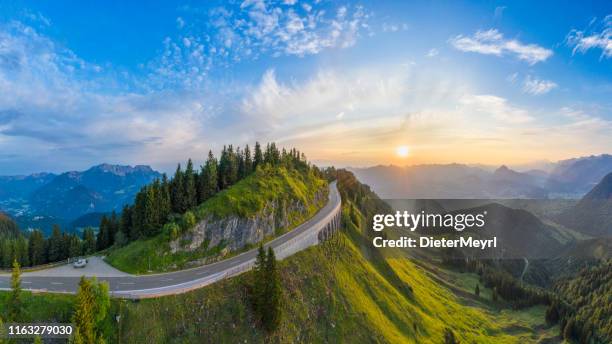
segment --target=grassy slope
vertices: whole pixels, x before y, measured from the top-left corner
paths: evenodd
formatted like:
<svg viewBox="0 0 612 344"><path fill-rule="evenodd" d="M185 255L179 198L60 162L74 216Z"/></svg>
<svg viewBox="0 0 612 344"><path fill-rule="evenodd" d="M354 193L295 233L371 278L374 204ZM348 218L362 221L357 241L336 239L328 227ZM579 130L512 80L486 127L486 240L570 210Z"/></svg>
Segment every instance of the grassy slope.
<svg viewBox="0 0 612 344"><path fill-rule="evenodd" d="M398 258L386 260L390 269L383 268L384 263L367 257L359 247L357 228L349 222L348 229L327 243L301 252L280 263L284 288L284 315L281 327L275 334L268 336L255 323L248 296L248 286L252 275L248 273L187 294L135 302L114 300L111 316L121 315L119 324L113 323L115 335L109 342L137 343L154 342L184 343L191 342L323 342L376 342L441 343L444 328L450 327L464 343L535 343L539 337L532 329L542 320L542 309L536 308L521 312L509 311L491 311L484 307L470 307L460 298L432 278L411 260ZM73 301L70 295L28 295L26 302L30 319L66 321ZM464 287L470 290L473 277L466 274L457 285L468 284ZM0 305L4 305L8 293L0 293Z"/></svg>
<svg viewBox="0 0 612 344"><path fill-rule="evenodd" d="M269 168L259 169L251 175L197 207L193 212L198 220L211 216L217 218L225 218L231 216L246 218L252 217L262 211L267 203L276 201L280 203L298 200L306 207L306 213L292 212L287 214L290 225L286 230L294 227L311 217L324 205L324 201L318 203L314 202L315 193L321 190L326 191L326 182L310 173L293 169L289 170L281 167L275 168ZM171 255L168 244L170 240L168 233L161 233L153 238L135 241L122 248L112 250L107 259L110 264L121 270L132 273L161 272L181 269L191 260L218 254L223 247L203 247L193 252L179 252Z"/></svg>
<svg viewBox="0 0 612 344"><path fill-rule="evenodd" d="M363 249L362 234L365 218L350 203L344 207L343 220L346 228L328 242L301 252L281 262L281 272L284 289L283 322L276 333L268 335L257 326L250 305L248 288L253 274L249 273L186 294L136 302L114 300L111 316L120 315L120 323L113 322L115 337L109 338L109 342L135 343L158 342L180 343L199 342L356 342L442 343L444 328L451 327L462 343L534 343L548 335L549 330L556 333L558 328L542 331L544 308L536 307L521 311L501 310L496 305L484 301L492 291L482 288L483 300L469 297L478 278L473 274L464 274L418 265L411 260L398 257L384 259ZM30 296L27 301L37 303L28 306L36 315L36 320L46 320L53 316L54 311L46 302L60 303L57 307L67 309L72 303L71 297L51 295ZM2 307L7 293L0 293L0 310ZM438 280L436 276L443 276L444 280Z"/></svg>
<svg viewBox="0 0 612 344"><path fill-rule="evenodd" d="M499 343L535 342L538 337L531 328L539 323L541 309L531 309L515 314L493 312L480 307L469 307L449 290L433 280L410 260L397 258L387 260L390 269L384 269L384 262L377 262L375 258L367 259L359 247L353 227L329 242L302 252L282 262L282 277L285 288L284 303L284 319L280 329L269 338L255 325L248 298L249 273L187 294L152 300L144 300L138 303L124 302L121 308L123 321L120 336L123 340L137 342L147 339L154 342L191 342L205 340L220 342L376 342L441 343L445 327L451 327L462 342ZM533 312L538 313L533 319L527 317Z"/></svg>

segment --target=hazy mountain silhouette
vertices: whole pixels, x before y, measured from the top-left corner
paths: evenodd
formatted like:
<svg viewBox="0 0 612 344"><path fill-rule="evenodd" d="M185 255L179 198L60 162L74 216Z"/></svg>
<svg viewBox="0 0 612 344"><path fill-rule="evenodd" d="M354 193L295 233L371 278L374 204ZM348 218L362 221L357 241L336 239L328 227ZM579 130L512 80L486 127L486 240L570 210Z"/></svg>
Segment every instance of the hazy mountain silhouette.
<svg viewBox="0 0 612 344"><path fill-rule="evenodd" d="M125 166L105 164L101 164L84 171L74 171L63 173L59 175L46 174L18 177L0 177L3 186L2 199L19 199L19 201L12 202L8 211L13 210L14 215L42 215L67 220L73 220L85 214L95 212L107 212L120 209L124 204L132 203L134 196L142 186L150 183L155 179L161 177L160 173L153 170L148 166ZM8 208L6 200L4 208ZM17 212L18 206L22 207Z"/></svg>
<svg viewBox="0 0 612 344"><path fill-rule="evenodd" d="M572 208L563 213L558 217L558 221L564 225L585 234L597 237L612 237L612 173L609 173L589 192Z"/></svg>
<svg viewBox="0 0 612 344"><path fill-rule="evenodd" d="M351 168L360 181L371 186L375 192L383 198L394 199L407 198L412 199L419 198L452 199L473 198L486 199L497 198L546 198L547 192L542 187L546 179L541 177L515 171L503 166L492 172L480 167L458 164L448 164L444 165L422 165L402 167L394 166L378 166L367 168Z"/></svg>

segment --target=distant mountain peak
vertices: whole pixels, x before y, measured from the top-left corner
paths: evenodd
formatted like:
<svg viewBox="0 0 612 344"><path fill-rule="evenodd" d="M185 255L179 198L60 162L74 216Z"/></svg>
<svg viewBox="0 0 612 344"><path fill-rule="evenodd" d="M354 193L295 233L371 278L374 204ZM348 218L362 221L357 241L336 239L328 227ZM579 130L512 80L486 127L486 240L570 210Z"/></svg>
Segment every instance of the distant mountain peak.
<svg viewBox="0 0 612 344"><path fill-rule="evenodd" d="M494 171L495 174L499 173L514 172L514 171L509 168L505 165L502 165Z"/></svg>
<svg viewBox="0 0 612 344"><path fill-rule="evenodd" d="M105 163L91 167L88 171L97 171L106 173L110 173L122 176L136 172L141 172L150 173L154 172L150 166L144 165L138 165L134 166L126 165L117 165Z"/></svg>
<svg viewBox="0 0 612 344"><path fill-rule="evenodd" d="M583 199L590 200L605 200L612 199L612 172L606 175L592 190L585 195Z"/></svg>

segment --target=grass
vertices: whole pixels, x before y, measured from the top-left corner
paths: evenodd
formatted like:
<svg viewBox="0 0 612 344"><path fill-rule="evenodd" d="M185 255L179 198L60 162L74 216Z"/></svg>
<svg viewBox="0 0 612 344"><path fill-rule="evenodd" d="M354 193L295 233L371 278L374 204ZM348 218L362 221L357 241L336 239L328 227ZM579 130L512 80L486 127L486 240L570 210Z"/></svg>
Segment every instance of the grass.
<svg viewBox="0 0 612 344"><path fill-rule="evenodd" d="M21 322L32 322L36 321L55 322L61 322L65 323L69 322L72 315L74 303L74 296L66 294L34 293L23 291L22 294L23 311L24 317ZM0 317L7 320L6 308L7 302L10 292L0 292Z"/></svg>
<svg viewBox="0 0 612 344"><path fill-rule="evenodd" d="M433 280L409 259L393 258L381 262L375 257L368 258L355 239L355 227L321 245L307 249L280 263L284 288L283 320L279 329L270 336L259 328L251 310L248 291L252 275L248 273L187 294L142 301L137 303L122 301L121 314L122 323L119 337L127 342L143 341L176 343L210 341L221 342L311 342L315 343L334 342L369 343L374 342L441 343L444 329L450 327L464 343L517 343L521 337L525 343L536 342L533 338L540 308L532 315L520 313L515 320L512 313L467 306L451 291Z"/></svg>
<svg viewBox="0 0 612 344"><path fill-rule="evenodd" d="M396 255L385 259L365 249L360 240L365 220L362 215L349 215L344 208L345 229L329 241L301 252L279 263L283 287L283 319L279 329L271 335L262 330L254 316L249 297L252 274L247 273L186 294L138 301L113 300L113 316L119 315L120 322L112 324L114 334L108 342L135 343L180 343L203 342L228 343L276 343L299 342L317 343L338 342L363 343L442 343L445 328L451 328L462 343L535 343L544 338L552 338L559 328L543 329L543 306L517 311L492 307L484 303L469 304L448 286L433 278L431 274L412 260ZM451 287L472 292L477 279L476 275L439 271ZM40 312L38 320L46 320L45 314L55 311L47 304L56 296L38 295L39 300L28 299ZM66 299L63 307L70 305L70 296L58 296ZM0 293L0 306L7 297ZM491 292L482 287L481 292L485 294Z"/></svg>
<svg viewBox="0 0 612 344"><path fill-rule="evenodd" d="M232 217L246 219L261 215L269 204L283 205L276 209L286 209L289 204L301 204L303 211L291 211L274 214L276 220L282 217L286 225L278 223L274 235L279 235L297 226L311 217L325 204L327 197L319 197L327 193L327 183L314 175L311 171L303 171L281 167L268 167L260 169L231 187L217 194L191 211L197 221L205 219L226 219ZM226 251L224 243L210 247L205 243L194 251L181 250L171 253L170 244L171 239L168 233L163 232L149 239L136 240L124 247L111 250L105 261L125 272L136 274L173 271L189 267L190 262L205 260L210 261L227 257L242 251L255 243L233 252ZM187 238L189 229L184 229L183 235ZM271 235L264 238L264 242L273 239Z"/></svg>

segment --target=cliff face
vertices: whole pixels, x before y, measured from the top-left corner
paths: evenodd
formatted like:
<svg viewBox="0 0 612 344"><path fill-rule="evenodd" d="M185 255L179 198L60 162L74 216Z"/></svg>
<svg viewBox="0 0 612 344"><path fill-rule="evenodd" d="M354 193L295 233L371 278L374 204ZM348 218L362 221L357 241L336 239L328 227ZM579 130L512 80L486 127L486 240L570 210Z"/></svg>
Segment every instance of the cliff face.
<svg viewBox="0 0 612 344"><path fill-rule="evenodd" d="M246 245L253 245L263 241L267 237L276 236L286 232L313 215L311 210L313 206L317 209L321 208L327 200L327 188L316 191L314 198L307 204L300 200L280 198L267 202L261 211L250 217L231 216L221 219L210 216L199 222L192 229L170 242L171 253L176 253L181 251L192 252L204 246L211 248L224 244L226 249L230 251L240 250Z"/></svg>

